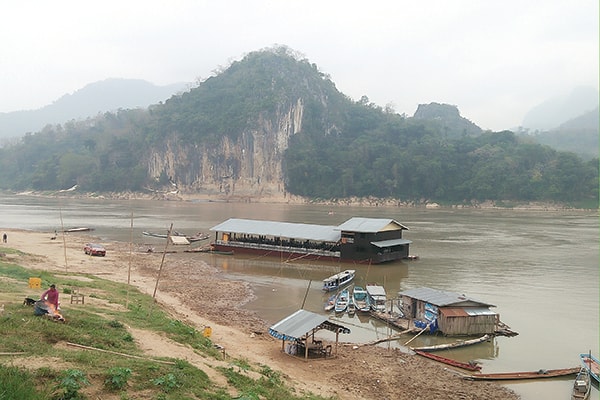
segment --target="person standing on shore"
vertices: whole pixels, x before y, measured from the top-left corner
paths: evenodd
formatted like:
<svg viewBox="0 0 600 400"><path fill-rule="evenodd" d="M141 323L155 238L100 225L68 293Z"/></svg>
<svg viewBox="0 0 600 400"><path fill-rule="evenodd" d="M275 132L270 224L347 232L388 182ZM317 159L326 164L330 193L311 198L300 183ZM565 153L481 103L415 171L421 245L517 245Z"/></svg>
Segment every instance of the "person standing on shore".
<svg viewBox="0 0 600 400"><path fill-rule="evenodd" d="M5 233L3 233L3 243L7 243L7 234Z"/></svg>
<svg viewBox="0 0 600 400"><path fill-rule="evenodd" d="M41 296L41 300L45 300L51 304L55 307L55 310L58 310L59 298L59 293L56 289L56 288L55 284L51 284L49 289L44 292Z"/></svg>

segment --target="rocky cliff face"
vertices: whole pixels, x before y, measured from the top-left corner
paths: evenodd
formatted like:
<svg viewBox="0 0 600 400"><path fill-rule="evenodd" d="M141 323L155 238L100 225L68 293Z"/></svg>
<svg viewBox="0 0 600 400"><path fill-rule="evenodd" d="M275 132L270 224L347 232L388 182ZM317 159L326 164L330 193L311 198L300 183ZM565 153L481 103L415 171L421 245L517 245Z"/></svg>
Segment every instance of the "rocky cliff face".
<svg viewBox="0 0 600 400"><path fill-rule="evenodd" d="M298 99L292 104L281 105L271 118L262 113L253 129L242 131L234 140L229 136L224 135L216 142L191 145L173 137L166 142L163 147L153 149L148 158L148 173L157 180L165 173L179 192L186 193L245 197L243 196L273 197L285 196L284 178L282 167L283 155L288 146L289 138L301 131L304 106L302 99Z"/></svg>

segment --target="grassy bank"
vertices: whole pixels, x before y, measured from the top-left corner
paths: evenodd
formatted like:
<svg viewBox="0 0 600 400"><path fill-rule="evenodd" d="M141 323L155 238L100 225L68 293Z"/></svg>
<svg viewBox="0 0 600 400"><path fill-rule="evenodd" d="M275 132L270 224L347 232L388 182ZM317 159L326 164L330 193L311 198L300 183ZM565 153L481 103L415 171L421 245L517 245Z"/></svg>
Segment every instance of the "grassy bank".
<svg viewBox="0 0 600 400"><path fill-rule="evenodd" d="M182 321L174 319L148 296L131 287L89 275L62 275L27 269L9 262L3 256L0 260L0 303L5 307L0 316L0 399L81 399L85 398L120 399L318 399L323 397L295 393L286 386L279 373L264 365L252 365L245 360L229 358L198 330ZM33 308L23 304L24 297L34 297L27 284L30 277L41 277L43 288L55 282L61 290L62 313L66 323L56 322L48 318L34 315ZM182 358L160 357L149 357L140 346L137 332L148 332L184 346L192 354L204 360L202 368ZM87 296L85 304L69 304L69 288L77 287ZM13 250L0 248L0 252L6 254ZM219 377L217 382L208 376Z"/></svg>

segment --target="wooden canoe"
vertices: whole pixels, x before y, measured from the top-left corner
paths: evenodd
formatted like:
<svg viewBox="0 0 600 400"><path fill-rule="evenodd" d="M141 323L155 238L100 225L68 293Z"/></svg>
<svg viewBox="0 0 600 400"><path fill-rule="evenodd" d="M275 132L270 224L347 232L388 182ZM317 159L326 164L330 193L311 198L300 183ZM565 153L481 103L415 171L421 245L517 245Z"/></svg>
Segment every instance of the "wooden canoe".
<svg viewBox="0 0 600 400"><path fill-rule="evenodd" d="M433 351L450 349L455 348L462 347L483 342L489 339L491 335L485 335L476 339L464 340L460 340L456 342L445 344L417 347L411 349L416 352L417 350L429 352Z"/></svg>
<svg viewBox="0 0 600 400"><path fill-rule="evenodd" d="M490 373L485 374L479 373L473 374L469 376L465 376L464 378L470 380L512 380L533 379L550 378L559 377L577 374L580 370L579 366L574 368L558 369L549 369L551 370L541 369L537 371L523 372Z"/></svg>
<svg viewBox="0 0 600 400"><path fill-rule="evenodd" d="M576 377L573 383L573 387L572 391L571 400L588 400L591 390L590 374L587 368L581 367L580 371Z"/></svg>
<svg viewBox="0 0 600 400"><path fill-rule="evenodd" d="M451 359L434 354L423 351L418 350L414 350L416 354L420 355L424 357L456 367L472 371L479 371L482 367L473 362L467 363Z"/></svg>

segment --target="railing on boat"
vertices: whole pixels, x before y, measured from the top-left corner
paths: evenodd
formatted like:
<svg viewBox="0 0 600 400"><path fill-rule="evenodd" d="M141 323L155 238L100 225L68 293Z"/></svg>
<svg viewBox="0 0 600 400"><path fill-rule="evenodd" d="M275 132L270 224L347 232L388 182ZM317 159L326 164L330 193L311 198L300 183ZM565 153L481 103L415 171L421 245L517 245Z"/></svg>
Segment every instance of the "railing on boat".
<svg viewBox="0 0 600 400"><path fill-rule="evenodd" d="M340 251L333 251L314 249L309 249L304 247L284 246L254 243L248 242L215 240L216 245L228 246L231 247L253 249L258 250L289 253L295 253L318 256L321 257L340 257Z"/></svg>

